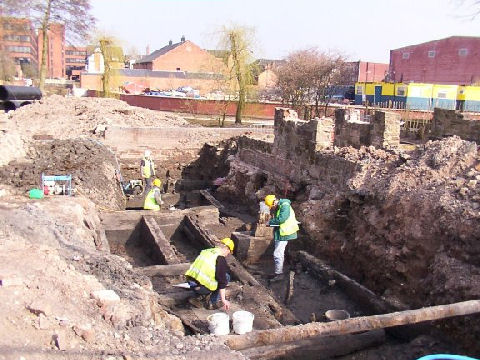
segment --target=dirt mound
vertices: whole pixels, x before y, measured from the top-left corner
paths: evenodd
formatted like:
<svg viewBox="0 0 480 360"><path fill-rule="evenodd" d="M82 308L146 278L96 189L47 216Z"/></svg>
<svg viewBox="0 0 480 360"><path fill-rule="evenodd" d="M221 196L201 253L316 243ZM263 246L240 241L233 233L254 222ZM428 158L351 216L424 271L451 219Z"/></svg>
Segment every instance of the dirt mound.
<svg viewBox="0 0 480 360"><path fill-rule="evenodd" d="M41 201L15 200L5 201L0 208L0 280L0 309L3 315L0 319L0 327L4 336L0 337L0 359L24 358L39 359L127 359L131 358L154 359L178 359L182 358L211 359L241 359L241 355L233 353L213 337L183 336L184 329L179 319L169 314L161 308L149 278L133 273L131 265L122 258L103 252L97 251L94 238L100 229L94 205L87 200L75 198L63 199L52 197Z"/></svg>
<svg viewBox="0 0 480 360"><path fill-rule="evenodd" d="M11 192L20 194L40 185L42 173L46 175L72 175L72 184L77 194L84 195L102 207L109 209L123 209L125 205L123 194L115 179L115 171L118 167L115 155L106 147L98 141L84 138L84 139L38 141L31 144L25 159L12 161L7 165L0 167L0 178L2 184L11 186Z"/></svg>
<svg viewBox="0 0 480 360"><path fill-rule="evenodd" d="M97 134L101 134L101 128L110 125L138 127L188 126L187 122L180 116L175 114L155 111L131 106L121 100L106 98L88 98L64 97L57 95L52 95L28 106L22 107L9 114L10 127L14 126L21 131L23 136L47 135L57 139L63 139L93 134L97 130Z"/></svg>

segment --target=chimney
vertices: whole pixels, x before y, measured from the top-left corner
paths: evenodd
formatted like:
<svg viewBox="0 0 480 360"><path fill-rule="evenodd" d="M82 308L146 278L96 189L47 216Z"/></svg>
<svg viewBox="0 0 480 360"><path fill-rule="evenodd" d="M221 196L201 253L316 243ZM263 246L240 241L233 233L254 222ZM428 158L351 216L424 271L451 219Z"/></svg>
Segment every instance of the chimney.
<svg viewBox="0 0 480 360"><path fill-rule="evenodd" d="M148 44L146 47L146 55L149 55L150 53L150 48Z"/></svg>
<svg viewBox="0 0 480 360"><path fill-rule="evenodd" d="M181 40L182 43L185 42L185 37L186 36L182 35Z"/></svg>
<svg viewBox="0 0 480 360"><path fill-rule="evenodd" d="M170 46L174 43L173 42L171 39L169 42L169 46Z"/></svg>

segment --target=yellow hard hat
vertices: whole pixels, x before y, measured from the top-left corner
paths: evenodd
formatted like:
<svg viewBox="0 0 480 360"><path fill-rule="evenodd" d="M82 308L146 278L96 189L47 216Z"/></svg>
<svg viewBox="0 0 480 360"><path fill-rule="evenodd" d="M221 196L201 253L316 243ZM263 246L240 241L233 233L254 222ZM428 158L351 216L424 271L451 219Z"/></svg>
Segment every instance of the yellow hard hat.
<svg viewBox="0 0 480 360"><path fill-rule="evenodd" d="M276 199L275 195L268 195L266 196L264 201L267 206L271 208L272 207L274 202Z"/></svg>
<svg viewBox="0 0 480 360"><path fill-rule="evenodd" d="M234 247L234 243L232 239L228 238L225 238L220 241L227 246L233 254Z"/></svg>
<svg viewBox="0 0 480 360"><path fill-rule="evenodd" d="M160 179L156 178L155 180L154 178L153 185L153 186L160 187L162 183Z"/></svg>

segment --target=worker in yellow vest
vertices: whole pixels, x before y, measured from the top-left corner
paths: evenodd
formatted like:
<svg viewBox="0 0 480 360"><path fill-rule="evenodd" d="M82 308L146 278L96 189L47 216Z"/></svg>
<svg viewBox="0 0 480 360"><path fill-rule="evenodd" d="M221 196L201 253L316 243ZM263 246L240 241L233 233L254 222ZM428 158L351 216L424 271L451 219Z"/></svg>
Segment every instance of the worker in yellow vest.
<svg viewBox="0 0 480 360"><path fill-rule="evenodd" d="M199 255L192 264L189 269L185 274L189 285L194 291L196 296L187 300L190 304L196 307L205 307L209 309L217 309L221 307L227 312L230 308L230 303L226 298L226 293L225 288L230 280L229 269L226 261L226 257L233 252L234 246L234 242L229 238L224 238L218 246L201 251Z"/></svg>
<svg viewBox="0 0 480 360"><path fill-rule="evenodd" d="M149 191L145 197L144 204L143 208L146 210L152 210L156 211L160 210L162 204L164 203L161 198L161 192L160 188L161 186L161 182L158 178L153 181L153 188Z"/></svg>
<svg viewBox="0 0 480 360"><path fill-rule="evenodd" d="M140 169L142 178L144 185L144 193L147 194L150 190L152 186L152 180L155 176L156 175L155 166L153 159L151 158L151 154L150 150L145 150L143 159L141 160L141 164Z"/></svg>
<svg viewBox="0 0 480 360"><path fill-rule="evenodd" d="M297 234L299 227L290 200L286 199L277 199L275 195L266 195L264 202L270 209L273 214L273 218L268 221L268 226L275 227L273 231L275 244L273 258L274 256L275 272L271 277L271 281L277 281L283 278L284 253L289 240L297 239Z"/></svg>

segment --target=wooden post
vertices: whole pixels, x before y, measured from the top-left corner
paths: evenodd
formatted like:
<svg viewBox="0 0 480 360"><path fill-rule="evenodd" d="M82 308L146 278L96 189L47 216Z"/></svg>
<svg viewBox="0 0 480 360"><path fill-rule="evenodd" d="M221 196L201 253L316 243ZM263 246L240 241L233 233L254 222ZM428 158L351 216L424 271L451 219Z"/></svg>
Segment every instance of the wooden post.
<svg viewBox="0 0 480 360"><path fill-rule="evenodd" d="M144 275L153 277L155 276L159 277L163 277L183 275L190 267L190 263L179 263L181 264L163 265L156 265L144 267L136 269L136 271Z"/></svg>
<svg viewBox="0 0 480 360"><path fill-rule="evenodd" d="M235 350L240 350L260 346L286 343L310 338L315 336L324 335L334 335L349 334L358 332L416 323L427 321L437 320L451 317L472 314L480 312L480 300L472 300L453 304L428 307L414 310L409 310L380 315L360 317L326 323L311 323L303 325L293 326L287 326L282 328L276 329L257 331L237 336L230 335L226 336L226 344L231 348Z"/></svg>

